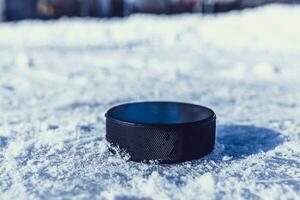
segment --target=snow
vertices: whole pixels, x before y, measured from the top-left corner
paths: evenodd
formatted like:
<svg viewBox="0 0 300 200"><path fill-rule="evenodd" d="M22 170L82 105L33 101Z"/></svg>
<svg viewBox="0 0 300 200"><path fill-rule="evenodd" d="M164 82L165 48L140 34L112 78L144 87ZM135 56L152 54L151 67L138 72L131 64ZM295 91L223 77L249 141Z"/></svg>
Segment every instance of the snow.
<svg viewBox="0 0 300 200"><path fill-rule="evenodd" d="M189 15L169 16L157 16L137 15L122 19L101 20L91 19L62 19L58 21L28 21L0 24L0 199L46 199L50 198L67 199L220 199L299 199L300 195L300 66L300 28L299 24L300 7L272 5L257 9L214 16ZM213 153L201 159L174 165L145 164L131 162L109 152L105 138L105 122L104 113L112 106L120 103L141 100L163 100L184 101L205 105L214 109L218 116L217 143Z"/></svg>

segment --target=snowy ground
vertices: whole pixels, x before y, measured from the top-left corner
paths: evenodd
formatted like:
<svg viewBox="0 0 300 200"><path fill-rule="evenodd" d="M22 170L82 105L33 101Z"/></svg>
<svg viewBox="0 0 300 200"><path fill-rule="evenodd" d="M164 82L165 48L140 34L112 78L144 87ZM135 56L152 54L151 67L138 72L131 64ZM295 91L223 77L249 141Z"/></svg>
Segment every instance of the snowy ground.
<svg viewBox="0 0 300 200"><path fill-rule="evenodd" d="M98 198L103 199L250 199L300 199L300 25L300 7L269 6L252 11L234 12L229 14L216 16L185 15L169 17L163 16L133 16L127 19L101 20L67 19L45 22L34 22L26 21L14 24L0 24L0 194L0 199L41 199L56 198L67 199L73 197L80 199ZM138 100L167 100L184 101L206 105L214 109L218 117L217 146L212 154L202 159L175 165L142 164L129 162L108 152L105 140L104 112L114 104Z"/></svg>

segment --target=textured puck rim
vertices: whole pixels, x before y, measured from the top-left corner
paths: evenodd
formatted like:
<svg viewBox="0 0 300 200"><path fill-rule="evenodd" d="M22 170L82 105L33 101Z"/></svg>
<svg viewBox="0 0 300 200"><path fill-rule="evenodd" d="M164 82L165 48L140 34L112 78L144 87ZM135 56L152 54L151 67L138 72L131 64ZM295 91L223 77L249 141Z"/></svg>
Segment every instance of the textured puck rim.
<svg viewBox="0 0 300 200"><path fill-rule="evenodd" d="M216 129L216 115L213 110L204 106L188 103L161 101L146 101L142 102L137 102L121 104L113 107L106 112L106 139L109 143L109 149L113 150L112 152L120 151L120 155L126 153L130 156L129 160L139 162L157 161L160 163L178 163L198 159L212 152L215 143Z"/></svg>

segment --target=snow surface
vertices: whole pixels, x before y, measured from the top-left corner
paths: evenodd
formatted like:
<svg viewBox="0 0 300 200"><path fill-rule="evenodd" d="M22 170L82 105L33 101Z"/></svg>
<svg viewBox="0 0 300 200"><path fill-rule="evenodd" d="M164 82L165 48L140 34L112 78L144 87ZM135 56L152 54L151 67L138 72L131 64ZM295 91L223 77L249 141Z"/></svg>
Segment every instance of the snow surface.
<svg viewBox="0 0 300 200"><path fill-rule="evenodd" d="M138 15L123 19L102 20L90 19L62 19L58 21L27 21L0 25L0 199L46 199L51 198L66 199L70 198L85 199L278 199L300 199L300 40L300 7L272 5L254 10L211 16L192 15L166 16L152 16ZM213 153L202 159L175 165L145 164L130 162L109 152L105 140L105 111L115 104L139 100L164 100L185 101L209 106L215 110L218 118L217 143Z"/></svg>

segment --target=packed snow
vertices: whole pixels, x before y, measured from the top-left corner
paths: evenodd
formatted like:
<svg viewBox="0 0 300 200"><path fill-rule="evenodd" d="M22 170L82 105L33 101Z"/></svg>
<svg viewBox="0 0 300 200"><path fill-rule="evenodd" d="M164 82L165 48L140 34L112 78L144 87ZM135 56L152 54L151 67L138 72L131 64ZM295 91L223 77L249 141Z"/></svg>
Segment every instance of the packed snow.
<svg viewBox="0 0 300 200"><path fill-rule="evenodd" d="M273 5L255 9L207 16L197 15L158 16L136 15L122 19L63 19L56 21L26 21L0 24L0 199L122 199L300 199L300 191L300 6L288 6ZM217 142L213 153L199 160L171 165L136 163L109 152L105 138L105 122L104 113L112 106L120 103L145 100L166 100L190 102L211 107L217 114Z"/></svg>

